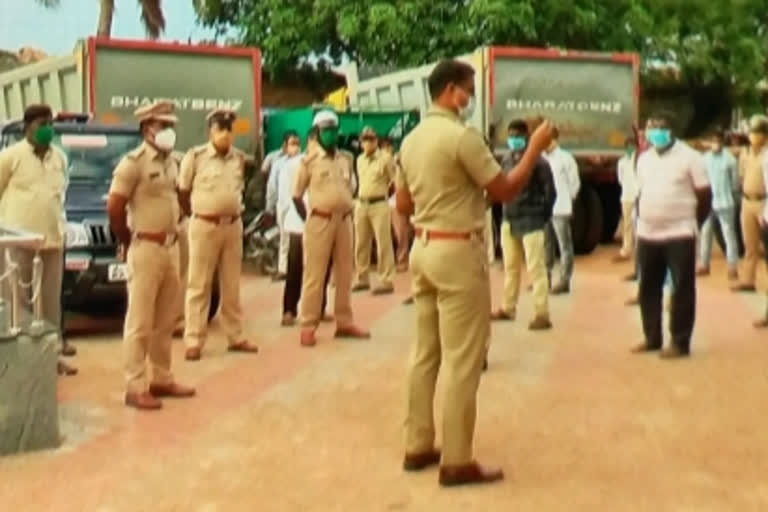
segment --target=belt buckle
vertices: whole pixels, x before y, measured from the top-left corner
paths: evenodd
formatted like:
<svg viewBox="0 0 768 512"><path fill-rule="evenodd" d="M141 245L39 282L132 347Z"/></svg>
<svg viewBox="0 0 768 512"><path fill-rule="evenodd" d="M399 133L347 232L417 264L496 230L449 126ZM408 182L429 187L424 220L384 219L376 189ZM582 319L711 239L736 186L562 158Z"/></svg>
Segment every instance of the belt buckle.
<svg viewBox="0 0 768 512"><path fill-rule="evenodd" d="M229 217L219 216L217 220L217 224L218 226L222 226L229 223Z"/></svg>
<svg viewBox="0 0 768 512"><path fill-rule="evenodd" d="M172 233L167 233L166 232L165 237L163 244L164 247L171 247L176 241L176 235Z"/></svg>
<svg viewBox="0 0 768 512"><path fill-rule="evenodd" d="M429 239L429 233L428 229L422 228L420 237L419 238L423 245L426 245Z"/></svg>

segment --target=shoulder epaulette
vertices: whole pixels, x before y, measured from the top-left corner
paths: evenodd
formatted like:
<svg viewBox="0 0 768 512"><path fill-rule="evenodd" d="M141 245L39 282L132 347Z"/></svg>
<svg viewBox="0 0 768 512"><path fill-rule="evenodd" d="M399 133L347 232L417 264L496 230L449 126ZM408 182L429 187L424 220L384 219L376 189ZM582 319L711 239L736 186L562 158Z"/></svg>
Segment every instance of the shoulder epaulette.
<svg viewBox="0 0 768 512"><path fill-rule="evenodd" d="M126 154L126 158L133 160L140 158L143 154L145 150L145 146L139 146L139 147L131 151Z"/></svg>

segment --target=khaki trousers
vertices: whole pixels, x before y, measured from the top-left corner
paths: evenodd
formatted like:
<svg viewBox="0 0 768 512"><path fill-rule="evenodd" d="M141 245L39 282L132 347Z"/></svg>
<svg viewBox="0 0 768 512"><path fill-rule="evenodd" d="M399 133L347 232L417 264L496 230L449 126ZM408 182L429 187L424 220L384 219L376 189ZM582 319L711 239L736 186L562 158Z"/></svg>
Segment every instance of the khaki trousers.
<svg viewBox="0 0 768 512"><path fill-rule="evenodd" d="M334 304L337 327L350 327L354 321L351 306L351 288L353 271L352 242L352 221L349 214L333 214L331 218L326 218L310 213L306 221L303 238L304 256L300 312L301 325L306 328L314 328L319 324L322 314L323 293L326 281L326 273L332 257L335 294Z"/></svg>
<svg viewBox="0 0 768 512"><path fill-rule="evenodd" d="M409 251L409 226L408 217L399 213L395 208L391 208L391 216L392 224L395 234L397 246L396 257L396 263L400 265L407 263Z"/></svg>
<svg viewBox="0 0 768 512"><path fill-rule="evenodd" d="M472 459L472 447L475 425L477 392L490 334L490 289L486 245L479 237L468 240L427 240L422 237L415 240L411 252L410 263L416 318L416 339L412 346L409 363L407 413L405 425L406 453L423 453L433 448L435 439L434 413L433 408L436 381L439 371L443 372L444 391L442 437L442 465L457 465L469 463ZM461 262L461 270L457 271L456 262Z"/></svg>
<svg viewBox="0 0 768 512"><path fill-rule="evenodd" d="M188 234L189 220L185 218L179 226L178 253L179 251L179 284L180 282L178 297L178 322L183 330L183 323L185 312L185 301L188 276L189 254L189 236Z"/></svg>
<svg viewBox="0 0 768 512"><path fill-rule="evenodd" d="M201 348L205 346L213 278L218 267L219 274L220 310L220 321L230 346L243 341L241 318L240 283L242 260L242 219L230 224L217 224L193 217L190 221L189 230L189 240L190 260L187 286L185 316L185 333L184 337L186 346Z"/></svg>
<svg viewBox="0 0 768 512"><path fill-rule="evenodd" d="M630 257L633 253L635 240L634 227L633 212L635 204L632 200L626 202L622 202L622 247L620 251L620 254L625 257Z"/></svg>
<svg viewBox="0 0 768 512"><path fill-rule="evenodd" d="M750 200L743 197L741 211L741 218L742 234L744 243L745 251L740 274L742 284L754 285L755 281L757 265L760 258L761 233L759 220L762 214L764 207L764 201Z"/></svg>
<svg viewBox="0 0 768 512"><path fill-rule="evenodd" d="M485 230L484 234L487 248L487 254L489 263L493 263L496 259L496 255L494 243L493 228L494 221L493 220L493 215L492 208L486 208Z"/></svg>
<svg viewBox="0 0 768 512"><path fill-rule="evenodd" d="M173 382L171 371L171 352L172 336L177 318L177 309L168 305L175 305L178 298L179 283L178 272L178 248L176 244L168 248L150 241L134 240L131 244L127 255L128 279L128 305L125 321L123 339L125 380L128 392L144 392L147 387L145 376L147 356L152 370L152 383L167 384Z"/></svg>
<svg viewBox="0 0 768 512"><path fill-rule="evenodd" d="M40 291L42 298L42 317L60 332L62 328L62 300L61 296L62 290L63 262L63 250L59 248L41 249L39 253L42 263L43 274ZM11 258L19 267L19 279L25 283L31 283L33 272L34 251L19 249L9 249ZM19 290L23 308L32 311L34 305L27 302L33 298L33 291L27 287L20 286ZM4 259L0 263L0 268L4 271L6 267ZM10 290L4 283L3 288ZM10 292L7 296L10 301Z"/></svg>
<svg viewBox="0 0 768 512"><path fill-rule="evenodd" d="M502 308L506 313L514 313L518 302L523 262L526 261L527 271L532 280L534 305L534 311L536 316L548 317L549 280L547 273L545 243L545 233L543 229L529 233L521 237L513 235L509 223L505 221L501 227L501 240L505 275Z"/></svg>
<svg viewBox="0 0 768 512"><path fill-rule="evenodd" d="M395 264L391 231L391 220L389 204L385 201L381 201L374 203L366 203L358 201L354 214L355 240L355 256L356 282L368 284L373 239L376 239L379 284L383 286L391 286L395 275Z"/></svg>

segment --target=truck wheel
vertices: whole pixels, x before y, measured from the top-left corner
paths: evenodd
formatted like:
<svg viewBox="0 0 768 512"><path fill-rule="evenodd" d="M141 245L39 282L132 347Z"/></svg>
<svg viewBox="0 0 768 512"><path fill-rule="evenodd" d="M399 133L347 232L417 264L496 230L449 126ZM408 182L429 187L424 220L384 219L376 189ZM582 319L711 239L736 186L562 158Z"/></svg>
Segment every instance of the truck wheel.
<svg viewBox="0 0 768 512"><path fill-rule="evenodd" d="M617 183L602 183L595 186L600 199L603 211L603 217L604 221L603 228L601 235L600 243L605 244L613 244L614 240L619 223L621 219L621 201L620 203L621 189Z"/></svg>
<svg viewBox="0 0 768 512"><path fill-rule="evenodd" d="M214 278L210 300L210 303L208 315L208 320L210 323L215 316L217 314L220 302L220 293L218 281L218 275L215 275Z"/></svg>
<svg viewBox="0 0 768 512"><path fill-rule="evenodd" d="M572 223L574 250L576 254L582 255L591 253L599 243L604 229L604 218L603 209L600 197L593 187L586 185L582 187L574 205Z"/></svg>

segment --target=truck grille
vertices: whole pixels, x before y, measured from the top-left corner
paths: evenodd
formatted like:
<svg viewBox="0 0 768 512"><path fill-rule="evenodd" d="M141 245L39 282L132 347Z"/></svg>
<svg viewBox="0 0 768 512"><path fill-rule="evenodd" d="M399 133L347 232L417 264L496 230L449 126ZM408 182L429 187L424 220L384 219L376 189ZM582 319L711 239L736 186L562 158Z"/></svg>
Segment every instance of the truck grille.
<svg viewBox="0 0 768 512"><path fill-rule="evenodd" d="M89 227L92 243L95 246L107 246L111 247L116 245L116 240L115 236L107 225L90 225Z"/></svg>

